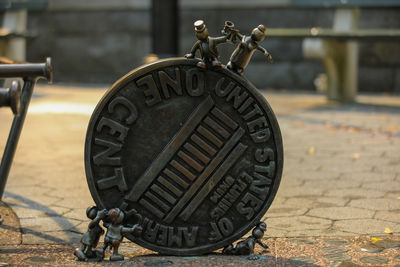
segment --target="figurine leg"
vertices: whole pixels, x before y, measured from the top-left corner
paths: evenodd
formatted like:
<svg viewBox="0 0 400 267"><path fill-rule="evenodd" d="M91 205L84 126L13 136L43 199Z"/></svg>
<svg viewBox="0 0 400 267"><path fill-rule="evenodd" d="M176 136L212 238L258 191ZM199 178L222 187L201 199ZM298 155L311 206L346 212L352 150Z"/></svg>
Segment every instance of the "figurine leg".
<svg viewBox="0 0 400 267"><path fill-rule="evenodd" d="M218 67L218 68L222 67L222 64L218 59L214 58L211 63L213 67Z"/></svg>
<svg viewBox="0 0 400 267"><path fill-rule="evenodd" d="M87 261L87 258L85 254L81 248L76 248L74 252L74 255L79 259L77 260L83 261ZM85 245L84 247L86 247Z"/></svg>
<svg viewBox="0 0 400 267"><path fill-rule="evenodd" d="M91 246L88 246L86 253L85 253L88 258L95 258L97 257L96 253Z"/></svg>
<svg viewBox="0 0 400 267"><path fill-rule="evenodd" d="M244 74L243 73L243 68L241 68L237 66L233 63L230 60L227 64L227 68L232 71L240 75Z"/></svg>
<svg viewBox="0 0 400 267"><path fill-rule="evenodd" d="M110 261L120 261L124 260L124 256L122 254L118 254L118 250L120 243L119 241L113 241L113 253L110 257Z"/></svg>
<svg viewBox="0 0 400 267"><path fill-rule="evenodd" d="M105 255L105 251L107 248L108 244L106 241L103 246L104 247L100 247L96 249L95 248L96 258L97 256L100 260L104 259Z"/></svg>
<svg viewBox="0 0 400 267"><path fill-rule="evenodd" d="M259 256L254 254L255 253L253 253L249 255L248 258L250 260L258 260L259 258Z"/></svg>
<svg viewBox="0 0 400 267"><path fill-rule="evenodd" d="M232 255L234 254L233 252L234 248L233 244L231 244L225 247L224 248L222 252L222 254Z"/></svg>
<svg viewBox="0 0 400 267"><path fill-rule="evenodd" d="M249 240L248 244L249 254L248 259L251 260L258 260L259 258L257 254L256 256L254 252L255 244L254 240L250 239L252 240Z"/></svg>
<svg viewBox="0 0 400 267"><path fill-rule="evenodd" d="M198 62L197 65L196 63L197 67L204 69L206 69L206 64L202 61Z"/></svg>

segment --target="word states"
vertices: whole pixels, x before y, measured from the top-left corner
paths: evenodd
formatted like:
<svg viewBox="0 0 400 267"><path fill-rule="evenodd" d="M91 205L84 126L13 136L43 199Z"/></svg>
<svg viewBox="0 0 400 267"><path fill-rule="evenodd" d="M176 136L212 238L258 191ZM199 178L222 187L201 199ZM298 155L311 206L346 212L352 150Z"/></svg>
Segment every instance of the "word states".
<svg viewBox="0 0 400 267"><path fill-rule="evenodd" d="M213 193L210 200L218 205L210 212L213 219L219 219L234 204L246 187L246 182L250 184L249 190L243 195L236 206L236 210L248 220L252 219L255 214L261 209L268 195L275 172L275 158L274 151L266 145L266 144L271 137L271 133L268 122L261 108L247 91L233 81L227 81L225 77L218 79L215 88L215 94L219 97L224 98L226 102L231 102L234 109L238 112L245 123L246 123L248 132L253 142L259 146L254 153L254 158L256 162L252 176L243 170L234 187L235 180L229 176L225 179Z"/></svg>
<svg viewBox="0 0 400 267"><path fill-rule="evenodd" d="M254 167L254 172L252 177L252 181L248 191L244 195L241 200L236 207L236 210L248 220L252 219L255 214L261 209L268 195L270 187L272 183L272 178L275 172L275 168L274 153L272 149L268 148L260 149L262 148L257 148L255 152L255 158L258 163ZM268 161L268 165L264 164Z"/></svg>

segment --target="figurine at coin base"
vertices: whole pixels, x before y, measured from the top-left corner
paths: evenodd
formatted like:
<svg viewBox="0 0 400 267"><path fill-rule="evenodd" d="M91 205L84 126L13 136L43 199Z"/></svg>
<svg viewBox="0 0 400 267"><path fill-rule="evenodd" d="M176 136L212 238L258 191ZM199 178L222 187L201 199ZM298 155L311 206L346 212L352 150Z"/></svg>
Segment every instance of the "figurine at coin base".
<svg viewBox="0 0 400 267"><path fill-rule="evenodd" d="M115 208L108 211L107 216L110 219L111 223L103 222L104 227L106 227L107 231L104 240L104 245L96 250L97 253L100 259L104 259L105 254L105 250L109 247L113 249L113 253L110 257L110 261L119 261L124 260L124 256L122 254L118 254L118 250L119 246L123 239L124 235L128 234L132 234L135 236L140 236L142 231L142 227L140 225L136 224L131 227L124 227L122 223L125 216L123 210L122 212L119 208Z"/></svg>
<svg viewBox="0 0 400 267"><path fill-rule="evenodd" d="M74 254L79 260L84 261L90 258L97 258L96 252L92 249L95 249L98 243L100 236L104 234L104 231L99 224L102 219L106 216L107 212L105 209L100 211L98 209L95 205L90 207L88 207L86 212L87 216L91 221L88 226L88 231L82 236L81 241L82 245L81 248L75 248Z"/></svg>
<svg viewBox="0 0 400 267"><path fill-rule="evenodd" d="M269 247L261 241L262 237L263 237L266 230L266 224L263 222L259 222L253 230L252 235L244 240L239 242L234 246L231 244L227 246L223 249L222 253L228 255L249 255L248 259L251 260L256 260L260 257L254 254L254 249L256 244L257 244L261 245L265 250Z"/></svg>
<svg viewBox="0 0 400 267"><path fill-rule="evenodd" d="M194 25L197 41L185 58L173 58L152 63L134 70L115 83L99 102L90 119L85 144L85 168L90 191L95 202L112 208L102 222L107 229L104 245L96 250L100 259L104 259L104 252L109 246L115 250L109 260L122 260L123 256L118 253L118 248L123 236L144 247L164 254L182 256L206 254L224 247L224 253L230 255L250 255L249 259L256 259L254 248L256 244L268 247L261 241L267 226L259 220L264 217L278 190L283 168L283 152L282 137L277 120L267 101L250 82L241 76L255 50L260 50L272 62L272 56L257 43L265 38L265 26L260 25L248 36L240 34L232 22L226 21L220 37L210 37L204 21L196 21ZM238 43L226 67L219 61L217 47L221 43ZM253 228L252 236L234 246L231 240L237 240ZM200 58L195 58L196 51L200 51Z"/></svg>

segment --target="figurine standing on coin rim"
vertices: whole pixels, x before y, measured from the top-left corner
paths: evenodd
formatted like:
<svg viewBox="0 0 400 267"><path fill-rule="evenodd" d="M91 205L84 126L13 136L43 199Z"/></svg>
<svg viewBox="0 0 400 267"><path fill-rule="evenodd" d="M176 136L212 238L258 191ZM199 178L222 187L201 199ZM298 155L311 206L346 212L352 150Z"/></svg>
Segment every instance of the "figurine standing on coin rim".
<svg viewBox="0 0 400 267"><path fill-rule="evenodd" d="M272 63L273 61L271 54L264 48L258 45L258 42L264 40L265 36L266 27L264 25L260 25L256 28L254 28L250 36L241 35L238 31L236 34L241 40L232 54L229 61L227 65L228 69L232 70L240 75L242 75L245 67L247 66L255 50L259 50L267 57L268 61Z"/></svg>
<svg viewBox="0 0 400 267"><path fill-rule="evenodd" d="M194 58L197 50L199 50L202 61L197 64L198 67L205 69L208 67L222 67L222 63L218 59L219 55L217 49L217 45L222 43L226 43L229 36L214 37L210 37L206 26L203 20L199 20L194 23L195 28L196 36L198 40L193 46L189 54L184 55L187 58Z"/></svg>
<svg viewBox="0 0 400 267"><path fill-rule="evenodd" d="M82 237L80 242L82 243L81 248L75 248L74 254L79 260L84 261L90 258L95 258L96 254L93 249L97 246L100 236L104 234L104 231L99 224L102 219L106 216L107 210L101 210L100 212L96 206L92 206L87 208L86 212L88 219L92 219L88 226L88 230Z"/></svg>
<svg viewBox="0 0 400 267"><path fill-rule="evenodd" d="M265 250L269 247L261 241L262 237L263 237L266 230L266 226L265 222L259 222L253 230L252 235L244 240L237 243L235 247L233 244L229 245L223 249L222 253L228 255L249 255L248 259L251 260L256 260L259 258L254 252L255 245L257 244L261 245Z"/></svg>

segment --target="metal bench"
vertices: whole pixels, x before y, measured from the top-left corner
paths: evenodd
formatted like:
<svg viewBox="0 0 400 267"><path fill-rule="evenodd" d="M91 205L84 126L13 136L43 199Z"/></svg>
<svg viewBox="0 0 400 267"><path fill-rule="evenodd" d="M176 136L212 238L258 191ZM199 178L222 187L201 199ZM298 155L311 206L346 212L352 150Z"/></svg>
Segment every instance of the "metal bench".
<svg viewBox="0 0 400 267"><path fill-rule="evenodd" d="M21 132L26 116L34 87L38 79L43 78L50 82L52 79L52 70L51 59L47 58L46 62L39 64L26 63L18 64L0 64L0 78L23 78L23 84L22 91L19 84L16 80L12 83L11 88L4 89L0 89L0 107L7 106L11 107L14 114L14 120L13 120L8 138L1 160L0 171L0 201L3 195L8 176Z"/></svg>
<svg viewBox="0 0 400 267"><path fill-rule="evenodd" d="M268 37L279 38L303 38L303 52L305 57L318 59L322 60L328 79L328 89L327 96L329 100L337 100L343 102L349 102L354 101L357 94L358 86L358 41L395 40L400 40L400 30L396 29L358 29L359 7L400 7L400 1L394 0L381 0L377 1L373 0L292 0L290 5L300 8L319 8L323 7L330 8L336 8L334 16L333 27L330 29L324 29L316 27L309 29L300 28L282 29L268 29L267 33Z"/></svg>

